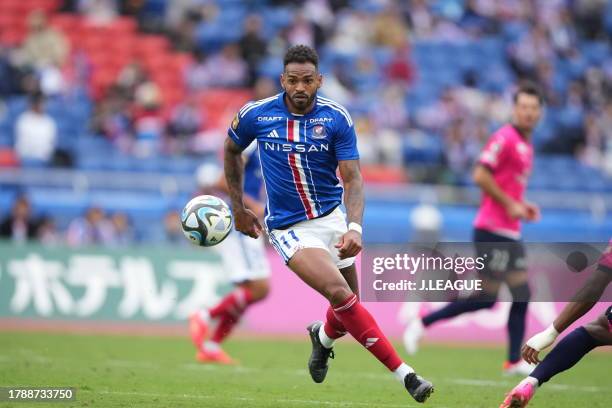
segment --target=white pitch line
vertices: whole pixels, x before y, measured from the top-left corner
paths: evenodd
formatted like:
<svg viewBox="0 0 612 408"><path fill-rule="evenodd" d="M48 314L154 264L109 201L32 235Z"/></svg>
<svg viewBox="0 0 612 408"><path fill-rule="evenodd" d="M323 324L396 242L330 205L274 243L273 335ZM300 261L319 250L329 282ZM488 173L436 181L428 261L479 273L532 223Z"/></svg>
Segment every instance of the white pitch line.
<svg viewBox="0 0 612 408"><path fill-rule="evenodd" d="M159 368L159 364L155 364L150 362L140 361L135 361L116 359L111 359L109 360L105 360L104 364L113 366L130 368L135 367L148 369L155 368Z"/></svg>
<svg viewBox="0 0 612 408"><path fill-rule="evenodd" d="M495 386L496 387L510 387L517 384L518 382L487 380L457 378L453 379L444 378L440 381L462 385L485 387ZM547 384L546 387L547 388L563 391L579 391L592 393L606 391L609 389L595 386L584 386L576 385L558 384L555 383L551 384Z"/></svg>
<svg viewBox="0 0 612 408"><path fill-rule="evenodd" d="M518 377L517 382L462 378L456 378L432 377L434 383L445 383L478 387L490 387L509 388L513 386L518 382ZM187 363L175 366L175 368L200 371L228 371L238 374L258 373L270 370L264 370L256 367L234 366L225 366L205 364ZM572 392L578 391L592 393L609 391L608 387L586 386L567 384L550 383L545 386L553 390ZM162 365L151 362L132 360L113 359L107 360L102 364L109 366L120 367L130 367L148 369L158 369ZM346 372L334 371L339 375L349 375L353 377L370 379L375 380L387 380L391 378L388 374L378 373L352 372ZM27 361L33 363L46 364L52 361L72 361L69 359L53 358L49 358L30 353ZM306 369L292 369L290 370L273 370L277 374L303 377L309 375ZM23 361L23 359L19 359L12 355L0 355L0 363L15 361Z"/></svg>
<svg viewBox="0 0 612 408"><path fill-rule="evenodd" d="M438 382L480 387L489 387L493 386L506 388L518 384L519 377L516 382L460 378L437 378L433 377L434 383ZM191 370L211 371L224 369L229 371L249 373L265 371L255 367L240 367L209 365L189 363L181 365L183 368ZM549 388L561 391L572 391L597 392L608 391L608 388L593 386L586 386L563 384L547 384L545 388ZM348 372L333 371L339 375L349 375L353 377L372 379L382 379L386 380L390 378L389 374L376 373ZM303 369L297 369L293 370L274 370L276 374L285 375L304 376L308 374L307 370Z"/></svg>
<svg viewBox="0 0 612 408"><path fill-rule="evenodd" d="M138 396L154 398L173 398L196 399L207 399L217 398L216 396L204 395L182 394L168 394L154 393L138 392L116 391L102 390L104 391L91 391L87 390L86 392L103 394L108 395L117 395ZM275 399L275 402L287 404L301 404L319 406L342 406L346 407L361 406L372 406L374 403L360 402L336 401L308 400L306 399ZM248 397L221 397L222 399L246 402L257 402L257 399ZM397 408L404 408L417 407L413 405L383 404L376 402L376 407ZM437 407L440 408L447 408L445 407Z"/></svg>

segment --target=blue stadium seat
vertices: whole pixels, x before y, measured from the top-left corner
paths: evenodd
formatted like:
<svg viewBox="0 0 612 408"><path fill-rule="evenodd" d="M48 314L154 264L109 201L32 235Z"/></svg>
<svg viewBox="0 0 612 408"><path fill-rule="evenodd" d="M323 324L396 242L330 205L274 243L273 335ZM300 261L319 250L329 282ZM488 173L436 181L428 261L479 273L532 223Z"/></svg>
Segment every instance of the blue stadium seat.
<svg viewBox="0 0 612 408"><path fill-rule="evenodd" d="M204 160L197 159L177 158L170 158L164 161L162 171L173 174L187 174L193 176L197 168Z"/></svg>
<svg viewBox="0 0 612 408"><path fill-rule="evenodd" d="M351 8L357 10L363 11L369 13L375 13L380 12L384 7L384 2L374 1L351 0Z"/></svg>
<svg viewBox="0 0 612 408"><path fill-rule="evenodd" d="M0 191L0 218L4 217L8 213L9 213L13 203L17 195L17 190L4 186Z"/></svg>
<svg viewBox="0 0 612 408"><path fill-rule="evenodd" d="M67 214L71 215L81 213L90 205L91 198L87 193L79 194L71 190L50 188L32 187L26 190L33 206L39 211L52 214Z"/></svg>
<svg viewBox="0 0 612 408"><path fill-rule="evenodd" d="M412 134L406 135L403 140L403 158L405 163L410 165L415 163L434 164L440 162L442 155L441 147L442 143L441 139L437 134L413 133Z"/></svg>
<svg viewBox="0 0 612 408"><path fill-rule="evenodd" d="M264 36L268 39L270 39L282 28L286 27L293 21L294 15L293 10L288 7L265 7L260 14L265 23L262 28Z"/></svg>
<svg viewBox="0 0 612 408"><path fill-rule="evenodd" d="M584 42L580 48L583 54L590 64L593 65L599 66L603 64L605 60L610 58L612 51L608 43L603 41L599 42L591 41L593 42Z"/></svg>
<svg viewBox="0 0 612 408"><path fill-rule="evenodd" d="M257 69L258 74L262 76L274 79L277 79L282 72L282 63L281 65L276 57L270 57L263 60L259 65Z"/></svg>
<svg viewBox="0 0 612 408"><path fill-rule="evenodd" d="M8 147L12 147L14 143L13 139L13 132L11 127L3 125L0 125L0 146Z"/></svg>
<svg viewBox="0 0 612 408"><path fill-rule="evenodd" d="M140 10L141 15L154 16L161 18L163 17L166 11L168 0L146 0Z"/></svg>
<svg viewBox="0 0 612 408"><path fill-rule="evenodd" d="M137 193L95 190L90 195L92 204L99 206L110 212L120 211L125 212L134 219L141 217L157 217L161 218L168 207L168 199L159 194L151 193Z"/></svg>

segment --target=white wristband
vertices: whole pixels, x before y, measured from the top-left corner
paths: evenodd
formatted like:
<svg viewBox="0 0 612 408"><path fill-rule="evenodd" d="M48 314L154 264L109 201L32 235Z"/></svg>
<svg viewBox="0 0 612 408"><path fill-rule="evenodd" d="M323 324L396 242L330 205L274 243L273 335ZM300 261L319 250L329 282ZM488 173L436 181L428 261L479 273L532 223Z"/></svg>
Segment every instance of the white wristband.
<svg viewBox="0 0 612 408"><path fill-rule="evenodd" d="M353 222L352 222L348 224L348 230L353 230L359 233L360 234L362 234L362 227L360 224Z"/></svg>
<svg viewBox="0 0 612 408"><path fill-rule="evenodd" d="M528 340L526 344L530 347L537 351L540 351L548 347L554 343L559 334L552 323L551 325L541 332L533 336Z"/></svg>

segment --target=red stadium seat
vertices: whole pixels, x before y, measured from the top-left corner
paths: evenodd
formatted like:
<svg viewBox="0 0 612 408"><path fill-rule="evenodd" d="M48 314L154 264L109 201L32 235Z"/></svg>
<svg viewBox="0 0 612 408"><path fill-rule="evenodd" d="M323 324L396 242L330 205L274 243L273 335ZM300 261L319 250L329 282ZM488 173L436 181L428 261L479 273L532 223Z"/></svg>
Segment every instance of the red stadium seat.
<svg viewBox="0 0 612 408"><path fill-rule="evenodd" d="M408 179L402 167L393 167L378 165L364 165L362 168L362 174L364 181L375 183L405 183Z"/></svg>
<svg viewBox="0 0 612 408"><path fill-rule="evenodd" d="M26 31L19 29L13 29L9 30L4 30L0 33L1 43L12 46L16 46L22 43L26 36Z"/></svg>
<svg viewBox="0 0 612 408"><path fill-rule="evenodd" d="M59 1L55 0L2 0L0 3L0 13L11 12L15 12L23 16L26 16L34 10L42 10L47 13L50 13L56 10L59 6Z"/></svg>
<svg viewBox="0 0 612 408"><path fill-rule="evenodd" d="M144 36L139 36L137 39L137 46L136 50L137 55L142 56L155 56L167 51L170 47L169 41L164 37L157 35L146 35Z"/></svg>
<svg viewBox="0 0 612 408"><path fill-rule="evenodd" d="M252 95L250 91L246 90L238 90L216 89L211 89L202 93L200 97L203 103L210 106L214 105L223 106L241 106L250 99Z"/></svg>
<svg viewBox="0 0 612 408"><path fill-rule="evenodd" d="M94 38L102 40L107 43L113 38L114 31L107 25L92 24L85 22L83 26L84 33L83 34L89 38Z"/></svg>
<svg viewBox="0 0 612 408"><path fill-rule="evenodd" d="M19 31L23 31L27 30L25 18L16 14L9 13L5 14L0 14L0 30Z"/></svg>
<svg viewBox="0 0 612 408"><path fill-rule="evenodd" d="M86 35L81 37L81 38L77 40L77 44L82 48L88 52L96 53L97 52L103 52L107 53L108 51L107 46L106 48L107 41L105 41L104 37Z"/></svg>
<svg viewBox="0 0 612 408"><path fill-rule="evenodd" d="M24 9L20 6L19 1L10 0L6 0L4 1L0 1L0 14L13 14L23 16L24 14Z"/></svg>
<svg viewBox="0 0 612 408"><path fill-rule="evenodd" d="M67 35L69 35L74 32L81 30L81 21L76 15L65 13L58 13L50 17L50 25L60 30Z"/></svg>
<svg viewBox="0 0 612 408"><path fill-rule="evenodd" d="M222 127L226 126L226 122L228 117L233 115L244 103L250 99L252 95L250 91L246 90L211 89L201 93L199 96L204 114L208 119L211 127Z"/></svg>
<svg viewBox="0 0 612 408"><path fill-rule="evenodd" d="M136 32L137 26L136 22L132 18L128 17L119 17L114 20L108 24L108 28L115 34L122 35L131 35ZM117 39L123 40L123 38L119 38Z"/></svg>
<svg viewBox="0 0 612 408"><path fill-rule="evenodd" d="M192 55L187 53L173 53L170 57L172 61L171 61L173 68L176 72L182 76L185 74L186 68L192 64L194 60Z"/></svg>
<svg viewBox="0 0 612 408"><path fill-rule="evenodd" d="M161 89L162 99L164 106L169 109L179 103L183 100L185 96L185 92L183 90L175 88L164 88L166 89Z"/></svg>
<svg viewBox="0 0 612 408"><path fill-rule="evenodd" d="M0 148L0 168L15 167L19 167L19 161L14 150L5 148Z"/></svg>

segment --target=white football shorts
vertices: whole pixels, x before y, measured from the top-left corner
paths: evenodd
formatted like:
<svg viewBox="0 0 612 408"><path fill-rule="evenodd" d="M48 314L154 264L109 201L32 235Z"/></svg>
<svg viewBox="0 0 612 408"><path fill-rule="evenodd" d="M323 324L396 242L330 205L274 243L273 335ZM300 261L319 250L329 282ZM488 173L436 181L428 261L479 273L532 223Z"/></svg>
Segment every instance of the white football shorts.
<svg viewBox="0 0 612 408"><path fill-rule="evenodd" d="M329 214L323 217L303 221L293 225L286 229L274 229L269 232L269 238L270 242L283 259L287 263L299 249L306 248L320 248L328 251L337 267L340 269L346 268L354 263L355 258L340 259L338 255L338 249L334 247L339 241L342 235L348 231L345 213L338 207Z"/></svg>
<svg viewBox="0 0 612 408"><path fill-rule="evenodd" d="M232 231L224 241L214 247L222 258L224 267L230 280L234 283L238 283L250 280L255 280L269 278L270 274L270 267L266 256L265 245L263 237L255 239L245 235L237 231Z"/></svg>

